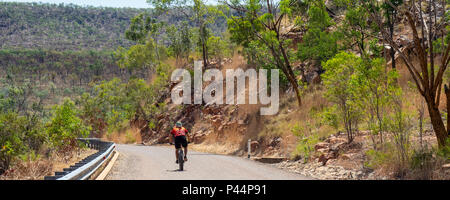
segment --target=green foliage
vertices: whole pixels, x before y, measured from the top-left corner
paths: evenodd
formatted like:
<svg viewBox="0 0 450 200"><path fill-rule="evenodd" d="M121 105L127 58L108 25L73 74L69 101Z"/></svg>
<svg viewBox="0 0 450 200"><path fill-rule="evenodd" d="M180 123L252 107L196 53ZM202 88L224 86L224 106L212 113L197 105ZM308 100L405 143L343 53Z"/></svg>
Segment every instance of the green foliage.
<svg viewBox="0 0 450 200"><path fill-rule="evenodd" d="M46 139L46 135L45 135L40 122L37 118L33 118L22 116L12 112L6 113L0 113L0 174L7 170L15 157L25 154L31 151L39 151L39 150Z"/></svg>
<svg viewBox="0 0 450 200"><path fill-rule="evenodd" d="M151 118L150 115L157 114L165 109L165 104L154 104L159 100L161 92L167 86L171 67L165 64L161 64L156 67L156 77L149 86L145 80L134 78L125 83L116 77L110 81L105 81L95 86L93 94L84 93L80 101L82 111L81 115L86 122L91 124L95 133L100 134L107 128L109 133L115 130L119 130L127 126L129 121L133 119L139 118L150 122Z"/></svg>
<svg viewBox="0 0 450 200"><path fill-rule="evenodd" d="M211 29L209 28L214 28L218 22L215 20L220 18L223 14L222 12L225 7L219 6L208 6L204 0L191 0L187 1L173 0L158 1L150 0L148 2L153 6L154 6L157 14L165 14L169 12L175 13L178 17L183 19L180 21L192 21L192 24L194 32L193 36L197 37L191 41L195 41L196 46L196 50L202 54L203 59L206 65L209 57L208 53L208 39L211 35ZM174 46L172 46L172 52L176 55L181 55L176 52L183 52L182 47L177 44L187 45L188 41L187 39L189 35L185 30L180 30L181 35L182 37L173 37L173 31L169 30L169 38ZM179 38L179 42L174 42L173 39ZM152 36L154 38L156 37Z"/></svg>
<svg viewBox="0 0 450 200"><path fill-rule="evenodd" d="M143 9L123 8L110 8L84 7L71 4L60 4L30 3L0 2L0 21L5 22L8 26L0 26L0 43L4 49L5 47L16 48L40 48L56 50L108 49L113 50L119 46L129 46L133 43L126 40L123 36L126 29L130 24L130 19L134 16L143 11Z"/></svg>
<svg viewBox="0 0 450 200"><path fill-rule="evenodd" d="M281 24L292 12L291 6L294 1L281 1L279 5L275 2L268 2L257 0L243 1L237 0L226 1L233 9L241 14L228 17L227 23L231 41L239 45L242 45L248 58L248 62L256 67L260 67L268 69L278 68L283 72L280 78L282 83L288 81L296 93L299 105L301 105L300 93L297 78L292 68L291 63L295 57L291 46L292 40L281 37L282 33ZM275 7L279 6L280 12L276 9L266 9L266 7Z"/></svg>
<svg viewBox="0 0 450 200"><path fill-rule="evenodd" d="M129 27L125 32L125 37L130 40L141 43L145 42L146 39L149 32L153 33L159 29L159 28L163 25L159 23L155 23L155 19L151 16L146 14L147 13L139 13L141 14L137 15L131 19L131 23Z"/></svg>
<svg viewBox="0 0 450 200"><path fill-rule="evenodd" d="M374 169L377 168L381 167L392 160L392 154L388 152L379 151L372 149L371 149L367 151L366 152L367 159L364 164L366 167Z"/></svg>
<svg viewBox="0 0 450 200"><path fill-rule="evenodd" d="M341 52L334 57L322 65L326 71L322 76L324 84L327 90L325 94L328 99L335 104L334 113L342 117L346 131L350 140L352 132L357 128L357 123L363 119L362 114L363 112L367 113L367 124L372 133L377 135L389 130L401 134L405 132L404 127L392 127L388 124L392 123L400 126L404 121L404 114L401 113L401 90L396 83L398 76L396 70L387 71L384 60L380 58L366 59L345 52ZM383 141L383 136L381 135L381 144Z"/></svg>
<svg viewBox="0 0 450 200"><path fill-rule="evenodd" d="M242 52L247 58L247 63L251 66L256 68L257 69L266 69L268 70L273 69L277 69L278 67L274 58L267 46L262 45L257 41L253 41L249 42L248 47L243 48ZM279 76L280 86L284 86L284 87L288 86L288 80L285 74L280 72ZM300 84L300 80L299 83L297 84Z"/></svg>
<svg viewBox="0 0 450 200"><path fill-rule="evenodd" d="M362 62L361 65L355 66L356 70L353 79L352 84L356 89L356 97L358 106L367 113L367 120L368 126L372 133L373 134L377 135L381 134L380 139L383 143L383 132L387 131L388 125L392 120L388 119L388 116L391 111L394 114L401 114L401 88L396 83L398 76L397 71L393 70L387 71L384 59L378 58L367 59ZM391 109L395 107L397 109ZM395 117L401 117L400 115Z"/></svg>
<svg viewBox="0 0 450 200"><path fill-rule="evenodd" d="M297 56L302 60L306 60L308 59L320 61L325 61L329 59L335 55L338 51L339 47L337 42L340 36L339 32L330 32L327 30L330 26L334 25L334 23L329 16L323 1L319 0L320 1L312 1L315 3L311 3L310 7L307 12L307 18L308 18L306 22L302 20L297 21L298 25L307 28L307 32L305 34L303 38L303 42L298 44L298 49Z"/></svg>
<svg viewBox="0 0 450 200"><path fill-rule="evenodd" d="M103 79L107 79L114 75L124 78L128 78L129 74L120 73L120 69L116 63L116 58L113 57L112 52L106 51L69 51L35 50L25 49L21 50L1 49L0 54L0 110L12 110L23 113L31 110L34 105L41 106L44 110L49 111L46 106L59 103L58 99L62 96L69 97L76 97L82 94L82 91L90 90L89 83Z"/></svg>
<svg viewBox="0 0 450 200"><path fill-rule="evenodd" d="M148 39L144 44L138 44L130 47L128 50L121 47L116 51L114 55L118 58L117 64L122 68L125 68L131 71L138 69L149 69L153 67L157 64L157 50L156 45L152 39Z"/></svg>
<svg viewBox="0 0 450 200"><path fill-rule="evenodd" d="M433 41L433 48L435 53L443 53L445 50L445 48L448 44L450 40L450 35L448 34L444 36L446 37L441 38L437 38L437 39ZM450 26L446 26L446 31L450 31ZM450 14L448 14L449 16L447 20L448 22L450 19Z"/></svg>
<svg viewBox="0 0 450 200"><path fill-rule="evenodd" d="M85 125L81 119L77 116L79 112L74 103L74 102L69 99L65 99L63 103L58 106L54 106L53 110L53 114L50 120L46 125L46 131L48 135L51 146L56 148L65 150L78 146L76 139L77 138L87 137L90 133L91 127Z"/></svg>
<svg viewBox="0 0 450 200"><path fill-rule="evenodd" d="M346 3L347 9L345 13L345 18L343 22L343 26L340 27L339 30L343 35L342 39L345 47L348 49L352 49L354 45L356 45L360 54L364 57L367 52L367 39L370 37L371 33L377 31L377 25L370 20L370 13L365 5L361 4L357 1L350 1Z"/></svg>
<svg viewBox="0 0 450 200"><path fill-rule="evenodd" d="M173 56L178 59L179 58L183 56L187 58L188 57L191 50L192 45L193 47L192 41L193 35L192 30L188 27L188 22L185 21L181 23L181 26L170 25L167 29L166 28L168 40L170 43L168 48L169 52L169 55Z"/></svg>
<svg viewBox="0 0 450 200"><path fill-rule="evenodd" d="M334 129L338 129L339 127L339 116L335 113L339 113L337 111L338 107L335 105L324 109L321 114L322 120L322 122L326 125L328 125L334 128Z"/></svg>
<svg viewBox="0 0 450 200"><path fill-rule="evenodd" d="M9 166L13 157L18 155L25 151L24 149L25 145L23 145L23 139L20 131L24 131L25 127L23 127L25 118L16 116L18 114L11 113L7 114L0 114L0 147L1 145L0 154L0 174L10 167Z"/></svg>
<svg viewBox="0 0 450 200"><path fill-rule="evenodd" d="M400 105L393 104L394 112L388 116L387 123L387 130L393 134L393 140L395 147L395 154L398 164L402 166L407 166L410 159L411 149L410 138L411 130L413 126L412 121L413 116L410 114L403 111Z"/></svg>
<svg viewBox="0 0 450 200"><path fill-rule="evenodd" d="M231 50L229 47L229 41L225 40L224 39L224 38L213 36L212 36L208 38L208 43L207 41L208 47L209 55L212 56L220 61L223 57L230 57L231 55Z"/></svg>
<svg viewBox="0 0 450 200"><path fill-rule="evenodd" d="M319 29L309 29L305 35L303 39L305 42L299 44L298 51L298 57L302 60L313 59L311 60L325 61L333 57L337 53L339 49L337 41L337 33L328 33L324 31L320 31Z"/></svg>
<svg viewBox="0 0 450 200"><path fill-rule="evenodd" d="M298 138L298 142L296 148L292 154L293 158L294 157L302 156L304 158L304 162L307 162L311 157L314 152L314 145L318 143L319 139L317 134L306 134L304 129L303 127L299 125L295 125L291 130L292 133Z"/></svg>
<svg viewBox="0 0 450 200"><path fill-rule="evenodd" d="M355 71L362 62L361 58L357 57L353 54L342 52L334 57L322 65L326 71L321 75L326 89L325 95L328 100L336 104L337 108L336 110L338 115L342 117L342 121L348 136L349 143L353 140L353 135L361 118L362 112L358 105L357 88L354 83L353 79L355 78Z"/></svg>

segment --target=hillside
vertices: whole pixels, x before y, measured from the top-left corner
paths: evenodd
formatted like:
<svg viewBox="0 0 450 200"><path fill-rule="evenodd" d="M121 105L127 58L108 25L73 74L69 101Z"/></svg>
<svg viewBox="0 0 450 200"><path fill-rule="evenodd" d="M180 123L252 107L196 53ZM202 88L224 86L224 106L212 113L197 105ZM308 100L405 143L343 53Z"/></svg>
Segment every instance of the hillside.
<svg viewBox="0 0 450 200"><path fill-rule="evenodd" d="M84 7L73 5L64 5L33 3L20 3L0 2L0 40L1 48L38 48L60 50L70 49L77 50L89 48L93 50L108 49L115 49L119 46L128 46L132 43L124 38L124 33L130 23L131 18L143 11L139 9L123 8L106 8Z"/></svg>
<svg viewBox="0 0 450 200"><path fill-rule="evenodd" d="M24 3L4 2L0 2L0 48L6 49L37 48L57 50L81 50L85 49L94 50L114 50L121 46L128 47L135 43L125 38L125 32L131 23L131 19L135 16L143 12L152 12L152 9L86 7L68 4ZM183 20L190 20L183 16L180 17L176 12L169 12L168 14L158 17L162 20L167 21L168 24L176 24ZM214 33L219 34L223 32L226 28L226 24L223 18L219 18L211 27Z"/></svg>

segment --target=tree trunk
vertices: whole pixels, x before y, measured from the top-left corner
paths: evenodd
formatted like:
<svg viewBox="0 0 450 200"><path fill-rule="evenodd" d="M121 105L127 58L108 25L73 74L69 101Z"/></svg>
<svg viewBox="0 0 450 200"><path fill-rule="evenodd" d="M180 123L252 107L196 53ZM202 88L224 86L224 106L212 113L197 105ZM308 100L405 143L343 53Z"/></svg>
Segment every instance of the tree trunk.
<svg viewBox="0 0 450 200"><path fill-rule="evenodd" d="M450 126L450 90L445 83L444 88L444 90L446 95L446 99L447 113L447 138L450 134L449 135Z"/></svg>
<svg viewBox="0 0 450 200"><path fill-rule="evenodd" d="M291 76L287 76L287 77L293 88L296 94L299 107L301 107L301 99L300 92L298 87L298 83L297 83L296 79L292 78Z"/></svg>
<svg viewBox="0 0 450 200"><path fill-rule="evenodd" d="M299 107L301 107L301 99L300 92L298 86L297 80L296 79L293 75L292 69L288 68L290 67L285 67L282 62L278 55L274 50L275 49L271 48L272 53L275 59L279 69L281 69L284 74L285 74L287 78L294 90L296 94Z"/></svg>
<svg viewBox="0 0 450 200"><path fill-rule="evenodd" d="M281 43L280 44L279 46L284 60L288 73L289 74L286 74L289 80L293 87L297 97L297 102L298 100L299 107L301 107L301 99L300 92L298 86L297 80L291 66L287 56L286 52L283 47Z"/></svg>
<svg viewBox="0 0 450 200"><path fill-rule="evenodd" d="M427 101L427 105L431 121L433 128L437 138L439 147L444 147L446 143L446 140L448 136L448 134L447 132L440 113L438 108L431 104L434 104Z"/></svg>
<svg viewBox="0 0 450 200"><path fill-rule="evenodd" d="M204 68L205 70L208 64L207 61L206 49L206 45L204 41L203 40L202 48L203 60Z"/></svg>
<svg viewBox="0 0 450 200"><path fill-rule="evenodd" d="M391 62L392 68L393 69L397 68L396 67L395 58L395 50L392 46L390 49ZM394 22L393 21L389 23L390 37L391 40L393 40L394 24Z"/></svg>

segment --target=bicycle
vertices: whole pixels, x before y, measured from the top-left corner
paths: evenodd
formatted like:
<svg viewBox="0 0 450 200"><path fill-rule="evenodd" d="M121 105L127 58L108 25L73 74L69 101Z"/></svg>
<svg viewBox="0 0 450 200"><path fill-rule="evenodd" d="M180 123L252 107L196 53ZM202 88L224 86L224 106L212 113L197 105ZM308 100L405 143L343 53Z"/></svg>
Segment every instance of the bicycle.
<svg viewBox="0 0 450 200"><path fill-rule="evenodd" d="M181 171L185 170L183 169L184 167L184 151L182 149L184 148L180 148L176 151L178 151L178 158L179 170Z"/></svg>
<svg viewBox="0 0 450 200"><path fill-rule="evenodd" d="M178 149L177 148L178 153L178 157L179 171L183 171L184 169L184 161L185 163L184 156L184 152L182 147ZM187 144L188 142L188 144L192 142L188 139ZM172 145L175 143L169 142L170 145Z"/></svg>

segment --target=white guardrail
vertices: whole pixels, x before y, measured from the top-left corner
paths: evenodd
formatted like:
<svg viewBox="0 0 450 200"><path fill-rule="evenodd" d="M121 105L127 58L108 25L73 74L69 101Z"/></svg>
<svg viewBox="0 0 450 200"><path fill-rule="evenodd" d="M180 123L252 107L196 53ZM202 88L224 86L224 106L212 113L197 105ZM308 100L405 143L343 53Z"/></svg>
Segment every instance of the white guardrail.
<svg viewBox="0 0 450 200"><path fill-rule="evenodd" d="M90 148L96 149L99 151L87 157L81 161L73 165L68 168L63 169L63 172L55 172L55 176L47 176L43 179L48 180L86 180L101 166L102 166L105 161L107 161L112 154L115 148L115 143L111 142L106 142L96 138L81 138L77 140L87 143L85 144Z"/></svg>

